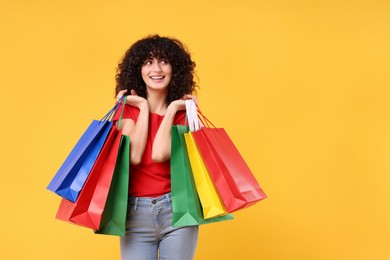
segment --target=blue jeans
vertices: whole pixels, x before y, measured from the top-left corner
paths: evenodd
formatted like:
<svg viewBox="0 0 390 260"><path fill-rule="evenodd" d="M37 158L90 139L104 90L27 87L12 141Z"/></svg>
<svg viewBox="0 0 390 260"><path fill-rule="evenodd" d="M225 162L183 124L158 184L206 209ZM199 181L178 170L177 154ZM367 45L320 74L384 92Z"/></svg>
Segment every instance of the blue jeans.
<svg viewBox="0 0 390 260"><path fill-rule="evenodd" d="M120 238L121 259L126 260L154 260L158 259L171 260L190 260L194 257L198 236L198 226L180 227L172 227L172 215L171 194L169 193L157 198L129 197L129 201L126 228L126 236Z"/></svg>

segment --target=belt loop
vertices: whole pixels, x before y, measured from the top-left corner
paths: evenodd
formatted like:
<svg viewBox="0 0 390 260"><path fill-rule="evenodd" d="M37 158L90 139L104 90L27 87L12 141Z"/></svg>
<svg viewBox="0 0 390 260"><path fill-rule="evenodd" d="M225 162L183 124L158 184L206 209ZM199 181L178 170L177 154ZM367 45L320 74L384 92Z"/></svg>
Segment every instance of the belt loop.
<svg viewBox="0 0 390 260"><path fill-rule="evenodd" d="M170 193L166 193L168 194L165 194L165 198L167 199L170 204L171 202L171 198Z"/></svg>
<svg viewBox="0 0 390 260"><path fill-rule="evenodd" d="M137 209L137 206L139 198L137 197L136 196L134 203L134 209L133 207L134 211L135 213Z"/></svg>

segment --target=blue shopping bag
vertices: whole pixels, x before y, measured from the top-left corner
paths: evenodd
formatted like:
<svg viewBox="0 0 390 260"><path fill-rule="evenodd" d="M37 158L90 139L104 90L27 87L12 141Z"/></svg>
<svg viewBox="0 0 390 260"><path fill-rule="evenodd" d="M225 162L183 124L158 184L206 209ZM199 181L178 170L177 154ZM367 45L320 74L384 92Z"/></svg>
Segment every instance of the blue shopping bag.
<svg viewBox="0 0 390 260"><path fill-rule="evenodd" d="M93 120L87 129L81 137L66 159L47 187L47 189L56 193L62 197L70 201L75 202L100 152L112 126L112 117L119 108L120 100L115 105L101 120Z"/></svg>

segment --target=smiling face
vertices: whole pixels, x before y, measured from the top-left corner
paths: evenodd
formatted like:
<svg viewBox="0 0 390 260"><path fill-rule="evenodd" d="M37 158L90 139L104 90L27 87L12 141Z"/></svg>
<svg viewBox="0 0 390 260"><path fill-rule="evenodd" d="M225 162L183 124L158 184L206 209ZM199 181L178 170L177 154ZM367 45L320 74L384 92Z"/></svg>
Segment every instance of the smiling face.
<svg viewBox="0 0 390 260"><path fill-rule="evenodd" d="M149 58L143 63L141 71L142 77L146 85L147 89L162 90L166 90L172 77L172 67L170 63L165 59Z"/></svg>

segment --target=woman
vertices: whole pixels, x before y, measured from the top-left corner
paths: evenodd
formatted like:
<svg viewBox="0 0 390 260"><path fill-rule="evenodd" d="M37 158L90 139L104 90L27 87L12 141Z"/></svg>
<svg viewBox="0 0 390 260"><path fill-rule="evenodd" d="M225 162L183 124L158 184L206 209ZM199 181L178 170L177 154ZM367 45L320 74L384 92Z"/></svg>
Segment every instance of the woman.
<svg viewBox="0 0 390 260"><path fill-rule="evenodd" d="M122 259L147 260L157 259L182 260L193 259L197 242L198 232L198 226L177 228L172 226L172 212L170 190L170 171L171 127L176 124L184 124L185 116L185 99L196 99L192 94L195 90L194 73L195 64L191 59L190 55L181 42L175 39L154 35L137 41L129 49L118 67L116 78L116 91L118 100L124 95L128 95L123 114L123 124L122 133L129 136L131 144L130 151L130 169L129 200L126 230L126 236L120 238L121 255Z"/></svg>

